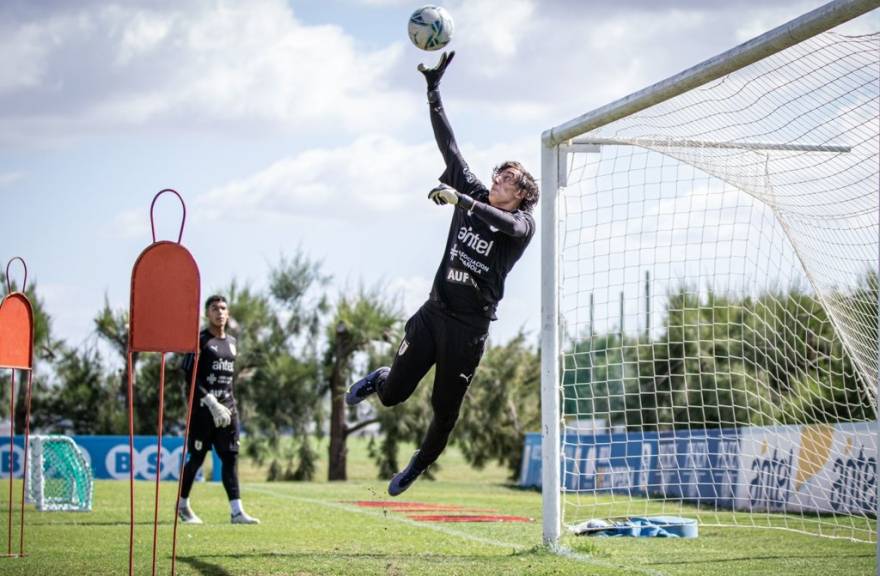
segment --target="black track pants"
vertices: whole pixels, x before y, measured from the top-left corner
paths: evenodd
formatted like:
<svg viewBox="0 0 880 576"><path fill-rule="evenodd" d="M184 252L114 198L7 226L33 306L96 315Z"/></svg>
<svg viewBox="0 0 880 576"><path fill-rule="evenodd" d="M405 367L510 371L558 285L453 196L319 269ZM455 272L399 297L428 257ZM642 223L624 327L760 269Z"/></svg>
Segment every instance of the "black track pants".
<svg viewBox="0 0 880 576"><path fill-rule="evenodd" d="M404 336L387 377L377 386L377 394L384 406L393 406L408 399L432 365L436 365L435 376L431 399L433 418L427 433L421 444L418 463L421 468L435 462L444 449L457 420L463 399L482 356L488 331L488 319L479 319L473 325L449 314L438 304L428 301L407 321Z"/></svg>
<svg viewBox="0 0 880 576"><path fill-rule="evenodd" d="M240 492L237 469L238 453L230 451L218 451L218 456L221 461L221 479L229 501L240 498ZM209 450L195 450L189 453L183 472L181 494L182 498L188 498L191 492L196 475L203 464Z"/></svg>

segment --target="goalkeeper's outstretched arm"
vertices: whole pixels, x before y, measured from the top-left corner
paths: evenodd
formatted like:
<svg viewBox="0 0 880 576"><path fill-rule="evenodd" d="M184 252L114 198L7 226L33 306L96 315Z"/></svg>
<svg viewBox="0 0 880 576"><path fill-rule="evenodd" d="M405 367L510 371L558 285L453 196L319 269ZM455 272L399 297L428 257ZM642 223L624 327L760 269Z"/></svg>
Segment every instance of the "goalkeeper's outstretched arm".
<svg viewBox="0 0 880 576"><path fill-rule="evenodd" d="M454 57L455 52L444 52L436 66L432 68L426 68L423 64L419 66L419 70L425 77L427 85L427 96L429 104L430 118L436 142L446 165L446 169L440 177L440 181L451 186L460 192L469 196L485 188L473 174L462 156L458 146L450 123L445 113L439 90L439 83L447 67Z"/></svg>

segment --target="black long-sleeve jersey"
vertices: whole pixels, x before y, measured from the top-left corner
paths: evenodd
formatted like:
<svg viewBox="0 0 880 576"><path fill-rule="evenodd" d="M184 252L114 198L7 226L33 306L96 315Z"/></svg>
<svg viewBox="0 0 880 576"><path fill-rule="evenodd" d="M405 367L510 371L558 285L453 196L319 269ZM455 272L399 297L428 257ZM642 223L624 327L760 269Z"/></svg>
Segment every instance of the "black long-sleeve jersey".
<svg viewBox="0 0 880 576"><path fill-rule="evenodd" d="M215 336L207 329L200 331L200 351L196 381L196 388L194 402L194 406L201 407L200 399L207 393L211 393L224 405L231 410L235 409L234 388L236 350L236 339L232 336L227 334L224 339ZM186 375L186 387L191 383L194 354L188 354L184 357L183 368Z"/></svg>
<svg viewBox="0 0 880 576"><path fill-rule="evenodd" d="M450 186L467 197L461 197L452 216L444 257L436 273L430 298L443 302L450 311L496 320L495 311L503 296L505 278L523 253L534 233L535 223L531 214L522 210L509 212L495 208L488 203L489 191L471 171L461 155L449 122L444 112L439 92L432 91L428 93L431 121L436 141L444 158L446 169L440 177L441 182Z"/></svg>

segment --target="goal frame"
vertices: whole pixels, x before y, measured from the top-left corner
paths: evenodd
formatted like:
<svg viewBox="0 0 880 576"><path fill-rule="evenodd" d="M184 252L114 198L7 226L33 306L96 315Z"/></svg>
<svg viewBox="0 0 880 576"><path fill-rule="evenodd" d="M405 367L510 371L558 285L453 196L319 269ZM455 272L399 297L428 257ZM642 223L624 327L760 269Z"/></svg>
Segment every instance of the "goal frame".
<svg viewBox="0 0 880 576"><path fill-rule="evenodd" d="M549 129L542 133L541 185L542 189L541 232L542 271L541 276L541 342L542 358L541 373L543 542L551 549L559 549L562 532L561 485L561 363L559 311L559 237L557 227L558 189L566 184L567 157L570 152L598 151L599 141L576 140L584 133L667 100L738 70L880 7L880 0L835 0L668 78L599 108ZM878 523L877 555L880 559L880 523ZM880 272L880 254L878 254L878 272ZM880 519L880 497L877 514Z"/></svg>
<svg viewBox="0 0 880 576"><path fill-rule="evenodd" d="M29 443L29 449L32 453L32 461L24 477L26 498L35 505L36 509L40 511L88 512L92 510L94 494L94 486L92 473L87 461L78 445L70 436L54 434L50 435L31 435ZM44 450L45 445L51 442L61 443L70 446L70 450L77 454L79 460L84 466L86 473L86 479L87 493L84 501L66 501L60 502L54 498L45 496L45 478L43 474Z"/></svg>

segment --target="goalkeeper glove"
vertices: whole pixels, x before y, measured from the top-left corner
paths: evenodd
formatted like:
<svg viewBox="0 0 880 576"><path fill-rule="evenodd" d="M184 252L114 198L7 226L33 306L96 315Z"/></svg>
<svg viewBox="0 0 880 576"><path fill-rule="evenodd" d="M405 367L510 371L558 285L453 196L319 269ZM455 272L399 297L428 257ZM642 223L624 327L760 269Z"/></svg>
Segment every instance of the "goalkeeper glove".
<svg viewBox="0 0 880 576"><path fill-rule="evenodd" d="M429 68L423 64L419 64L418 69L425 77L427 84L427 90L430 92L438 89L440 81L447 67L452 60L456 52L452 51L450 52L443 52L436 66Z"/></svg>
<svg viewBox="0 0 880 576"><path fill-rule="evenodd" d="M208 393L201 400L202 405L207 406L213 418L216 427L221 428L231 425L231 412L227 407L220 403L214 395Z"/></svg>
<svg viewBox="0 0 880 576"><path fill-rule="evenodd" d="M429 192L428 198L438 205L450 204L455 205L459 202L459 195L457 191L448 185L440 184Z"/></svg>

